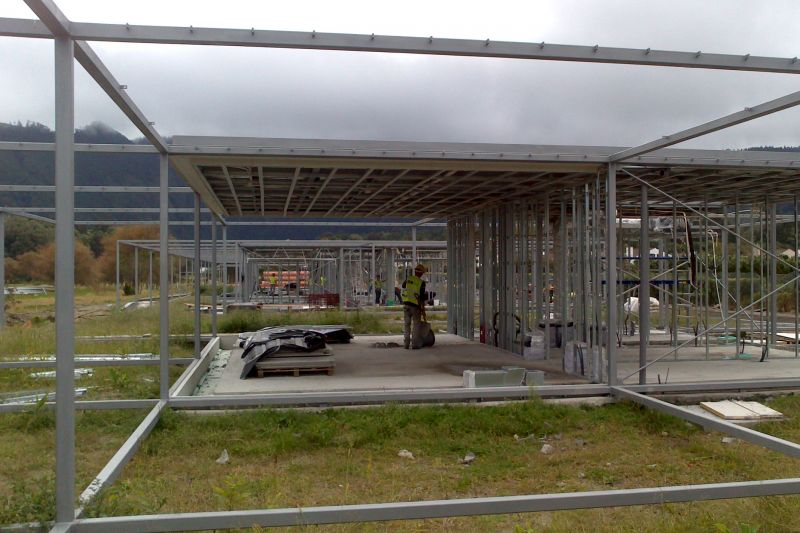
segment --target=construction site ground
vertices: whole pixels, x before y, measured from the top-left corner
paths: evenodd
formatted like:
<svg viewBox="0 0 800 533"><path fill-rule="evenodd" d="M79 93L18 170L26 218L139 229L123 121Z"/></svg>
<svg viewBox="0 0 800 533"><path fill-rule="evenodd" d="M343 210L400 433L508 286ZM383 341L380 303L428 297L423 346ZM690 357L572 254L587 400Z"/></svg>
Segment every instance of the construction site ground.
<svg viewBox="0 0 800 533"><path fill-rule="evenodd" d="M273 377L240 379L243 363L241 349L234 349L223 372L211 394L243 394L336 391L462 387L464 370L497 370L504 366L515 366L545 371L546 384L585 383L583 379L562 373L560 360L531 361L493 347L449 334L438 334L433 347L416 350L404 350L402 335L358 335L348 344L329 344L335 358L335 371L333 375L271 376ZM398 347L376 347L376 343L393 344Z"/></svg>

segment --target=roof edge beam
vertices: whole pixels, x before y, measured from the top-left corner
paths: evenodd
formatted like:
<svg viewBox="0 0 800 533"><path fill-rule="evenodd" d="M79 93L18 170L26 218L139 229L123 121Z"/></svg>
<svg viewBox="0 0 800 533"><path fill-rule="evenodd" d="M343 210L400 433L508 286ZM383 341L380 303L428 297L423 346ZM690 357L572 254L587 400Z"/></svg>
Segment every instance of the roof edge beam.
<svg viewBox="0 0 800 533"><path fill-rule="evenodd" d="M676 144L739 124L799 105L800 101L800 91L752 107L746 107L745 109L711 121L647 143L621 151L609 157L609 162L617 162L622 161Z"/></svg>
<svg viewBox="0 0 800 533"><path fill-rule="evenodd" d="M309 32L194 27L132 25L78 22L72 21L69 27L74 39L91 41L287 48L484 57L640 65L800 74L800 62L795 58L756 56L748 54L721 54L698 51L680 51L558 44L441 38ZM48 37L37 32L27 19L0 19L0 35L24 37Z"/></svg>

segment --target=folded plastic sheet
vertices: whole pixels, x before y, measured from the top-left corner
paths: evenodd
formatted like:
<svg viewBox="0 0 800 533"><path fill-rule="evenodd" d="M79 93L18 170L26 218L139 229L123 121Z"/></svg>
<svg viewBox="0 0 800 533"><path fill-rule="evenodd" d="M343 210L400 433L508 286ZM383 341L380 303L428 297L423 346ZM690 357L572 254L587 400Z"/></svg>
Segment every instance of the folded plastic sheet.
<svg viewBox="0 0 800 533"><path fill-rule="evenodd" d="M346 326L338 325L300 325L298 326L272 327L264 328L255 332L247 332L239 334L238 339L239 346L246 349L248 345L251 341L256 341L263 340L273 334L281 332L299 330L314 332L323 336L326 343L330 344L349 343L353 336L347 329Z"/></svg>
<svg viewBox="0 0 800 533"><path fill-rule="evenodd" d="M322 334L313 331L301 329L295 327L287 328L274 327L260 330L249 337L245 344L242 356L244 363L240 378L244 379L251 373L257 362L266 358L279 356L296 355L318 351L326 347L325 338Z"/></svg>

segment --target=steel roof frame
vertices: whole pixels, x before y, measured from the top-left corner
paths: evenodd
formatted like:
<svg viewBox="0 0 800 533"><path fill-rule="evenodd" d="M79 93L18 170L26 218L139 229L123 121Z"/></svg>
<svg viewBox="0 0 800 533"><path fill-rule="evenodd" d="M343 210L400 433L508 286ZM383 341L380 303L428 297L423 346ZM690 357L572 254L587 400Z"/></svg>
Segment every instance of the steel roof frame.
<svg viewBox="0 0 800 533"><path fill-rule="evenodd" d="M265 31L118 25L71 22L51 0L25 0L40 20L0 19L0 35L54 39L56 58L56 231L60 245L57 254L65 265L57 273L56 323L58 344L57 371L57 452L64 460L57 463L56 531L103 531L111 527L118 531L162 531L172 529L203 529L257 524L287 525L418 518L595 507L795 493L800 492L800 479L791 479L598 492L362 505L320 508L163 515L76 520L74 501L74 400L72 396L74 341L73 317L74 285L71 256L74 243L74 206L72 198L74 182L74 81L71 62L74 56L161 154L161 221L166 220L166 155L174 149L166 144L85 41L103 41L269 47L536 59L790 73L800 73L797 57L789 59L714 54L563 45L424 38ZM595 165L590 174L609 164L609 205L616 206L616 163L631 162L640 165L675 166L681 156L650 153L685 138L699 136L797 103L797 93L632 149L624 149L591 157L587 154L539 154L538 160ZM171 398L164 397L101 473L110 482L132 455ZM758 167L791 168L799 163L791 158L770 157L765 161L735 161L727 155L704 154L690 155L688 163L707 162L698 166L751 168ZM632 392L632 388L608 387L613 394L694 421L684 409ZM226 211L204 178L191 169L183 175L219 216ZM794 455L799 446L749 431L748 440ZM506 152L476 155L461 153L460 160L502 160ZM740 429L721 422L716 429L743 435ZM534 161L532 152L511 155L521 161ZM394 152L391 157L418 158L415 149L408 154ZM166 249L166 224L162 224L160 247ZM195 227L199 233L199 196L196 196ZM284 209L285 215L298 177L296 173ZM359 156L386 158L386 149L379 155L360 152ZM440 158L432 152L423 156L430 161ZM264 148L254 148L251 153L266 154ZM442 149L441 158L454 157ZM613 273L608 284L617 284ZM194 242L197 256L200 243ZM608 243L617 246L614 237Z"/></svg>

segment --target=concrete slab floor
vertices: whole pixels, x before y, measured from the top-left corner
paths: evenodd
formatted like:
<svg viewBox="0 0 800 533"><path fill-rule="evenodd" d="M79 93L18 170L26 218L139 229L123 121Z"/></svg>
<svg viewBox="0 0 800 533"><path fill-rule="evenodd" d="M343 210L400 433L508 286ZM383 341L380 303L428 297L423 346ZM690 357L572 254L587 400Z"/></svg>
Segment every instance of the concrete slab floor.
<svg viewBox="0 0 800 533"><path fill-rule="evenodd" d="M675 360L671 354L647 368L647 383L655 383L668 381L669 383L703 381L747 380L785 378L800 378L800 359L794 357L794 351L771 349L769 358L763 363L759 362L760 356L760 347L748 347L745 351L749 358L733 359L735 352L732 346L709 347L709 360L704 359L705 347L681 348L679 360ZM622 347L618 364L618 375L620 379L638 370L638 348ZM648 361L652 361L662 354L668 351L669 347L649 347L648 352ZM626 383L638 383L638 374L628 379Z"/></svg>
<svg viewBox="0 0 800 533"><path fill-rule="evenodd" d="M243 364L240 349L235 349L224 372L209 394L217 395L236 394L403 389L462 387L464 369L480 370L499 369L505 365L513 365L535 370L545 370L547 384L582 383L587 381L560 373L561 358L545 361L528 361L517 355L450 334L438 334L434 347L417 350L402 349L403 335L369 336L358 336L349 344L329 344L336 358L336 369L334 375L275 376L243 380L239 378ZM376 343L398 343L399 348L377 348L372 346Z"/></svg>

